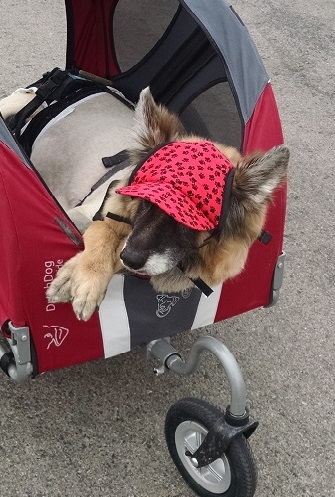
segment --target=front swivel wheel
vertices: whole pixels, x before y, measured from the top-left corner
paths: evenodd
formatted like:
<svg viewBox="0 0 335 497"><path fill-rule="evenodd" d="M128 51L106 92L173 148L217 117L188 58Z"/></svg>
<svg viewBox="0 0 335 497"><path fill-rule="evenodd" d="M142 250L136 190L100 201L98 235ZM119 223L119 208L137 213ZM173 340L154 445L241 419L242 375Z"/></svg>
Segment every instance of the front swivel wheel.
<svg viewBox="0 0 335 497"><path fill-rule="evenodd" d="M165 435L170 454L177 468L189 486L201 497L252 497L255 492L257 480L255 461L250 447L245 435L241 433L232 439L226 451L218 458L206 466L198 468L192 456L203 442L207 434L213 427L216 422L223 417L222 411L207 402L194 398L187 398L181 400L172 406L167 413L165 425Z"/></svg>

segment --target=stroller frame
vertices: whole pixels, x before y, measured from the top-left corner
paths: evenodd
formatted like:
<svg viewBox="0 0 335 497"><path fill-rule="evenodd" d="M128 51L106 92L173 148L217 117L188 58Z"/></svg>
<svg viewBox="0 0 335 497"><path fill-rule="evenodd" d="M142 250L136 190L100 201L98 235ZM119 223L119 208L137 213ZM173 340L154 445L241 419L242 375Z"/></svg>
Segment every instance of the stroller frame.
<svg viewBox="0 0 335 497"><path fill-rule="evenodd" d="M230 410L233 415L239 417L245 415L246 397L246 389L241 371L233 355L218 339L209 336L198 339L192 346L189 355L185 361L182 360L180 355L176 349L171 346L169 338L165 338L149 342L146 347L148 360L151 357L159 361L159 367L154 369L156 374L163 374L165 371L170 370L181 375L187 375L193 373L199 364L200 356L202 351L207 350L216 356L226 373L231 389L231 395ZM10 336L6 339L11 352L6 351L4 347L0 344L0 358L2 370L13 380L18 382L29 379L33 372L33 368L30 343L30 332L28 327L16 327L12 323L8 323L8 327L10 331Z"/></svg>

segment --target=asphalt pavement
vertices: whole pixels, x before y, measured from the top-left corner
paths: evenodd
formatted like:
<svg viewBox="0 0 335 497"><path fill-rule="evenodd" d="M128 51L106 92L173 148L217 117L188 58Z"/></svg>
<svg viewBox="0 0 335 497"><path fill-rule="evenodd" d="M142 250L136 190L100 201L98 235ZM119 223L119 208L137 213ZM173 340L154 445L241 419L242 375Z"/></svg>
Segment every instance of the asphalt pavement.
<svg viewBox="0 0 335 497"><path fill-rule="evenodd" d="M330 497L335 495L335 420L334 255L335 230L334 213L335 170L334 165L335 12L333 0L312 1L235 0L233 5L247 26L258 48L272 81L281 116L286 142L291 151L285 249L287 256L284 283L278 305L272 308L256 310L210 327L173 338L173 344L182 352L187 352L196 337L208 334L221 338L238 360L245 378L253 414L261 424L250 440L258 464L259 478L256 497ZM0 496L6 497L190 497L194 494L187 488L169 457L163 434L165 412L177 400L190 394L224 406L228 391L222 370L209 355L195 374L186 379L170 373L156 377L142 350L136 349L127 354L49 373L19 385L12 382L3 374L0 379ZM64 64L66 23L62 0L0 0L0 97L37 78L45 71Z"/></svg>

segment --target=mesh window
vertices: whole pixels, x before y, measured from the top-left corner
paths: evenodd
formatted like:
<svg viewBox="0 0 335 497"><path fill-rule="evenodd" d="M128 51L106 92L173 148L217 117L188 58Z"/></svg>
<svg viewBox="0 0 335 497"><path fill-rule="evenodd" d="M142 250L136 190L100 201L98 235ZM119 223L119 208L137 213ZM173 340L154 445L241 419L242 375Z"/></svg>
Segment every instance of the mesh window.
<svg viewBox="0 0 335 497"><path fill-rule="evenodd" d="M149 83L155 97L176 112L182 111L180 116L186 131L241 149L242 139L242 129L241 120L228 81L218 83L194 98L192 102L184 109L184 103L189 101L190 96L198 94L201 87L205 87L216 80L226 80L225 69L221 63L212 59L210 69L212 77L208 79L200 60L196 68L195 63L198 59L190 59L190 70L194 71L193 84L178 73L179 67L178 57L182 57L181 52L187 40L193 40L197 30L192 18L188 19L185 15L178 18L178 23L183 22L169 43L174 45L173 51L179 46L179 51L175 55L170 68L164 73L165 67L157 69L158 75L153 70L154 66L149 64L137 69L129 78L117 80L117 87L127 95L131 100L136 101L139 90ZM122 74L143 59L163 35L178 9L180 3L176 0L135 0L119 0L114 15L113 22L115 50L118 61ZM166 86L166 81L176 72L176 79ZM200 44L203 40L199 35L196 41ZM195 51L196 47L193 46L188 49ZM162 54L165 58L166 45ZM180 27L185 28L180 35ZM203 52L198 57L207 55ZM171 89L172 95L168 94ZM185 71L189 70L187 65ZM147 67L147 71L142 69Z"/></svg>
<svg viewBox="0 0 335 497"><path fill-rule="evenodd" d="M121 71L123 72L129 69L143 58L161 37L165 31L177 10L179 3L177 0L119 0L114 14L113 23L115 50L117 58Z"/></svg>
<svg viewBox="0 0 335 497"><path fill-rule="evenodd" d="M216 85L195 98L191 104L181 113L180 117L187 131L198 134L203 135L211 140L234 146L240 150L242 143L242 129L241 120L229 84L225 82Z"/></svg>

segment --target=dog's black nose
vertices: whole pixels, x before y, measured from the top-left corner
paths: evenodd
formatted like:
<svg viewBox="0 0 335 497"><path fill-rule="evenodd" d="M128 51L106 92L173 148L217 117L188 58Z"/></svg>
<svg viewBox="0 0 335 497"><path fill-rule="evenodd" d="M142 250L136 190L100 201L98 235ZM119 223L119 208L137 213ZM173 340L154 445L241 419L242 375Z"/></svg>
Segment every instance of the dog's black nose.
<svg viewBox="0 0 335 497"><path fill-rule="evenodd" d="M131 250L126 244L120 255L121 262L127 267L127 268L135 270L139 270L144 267L145 264L147 260L147 255L144 254L138 251Z"/></svg>

